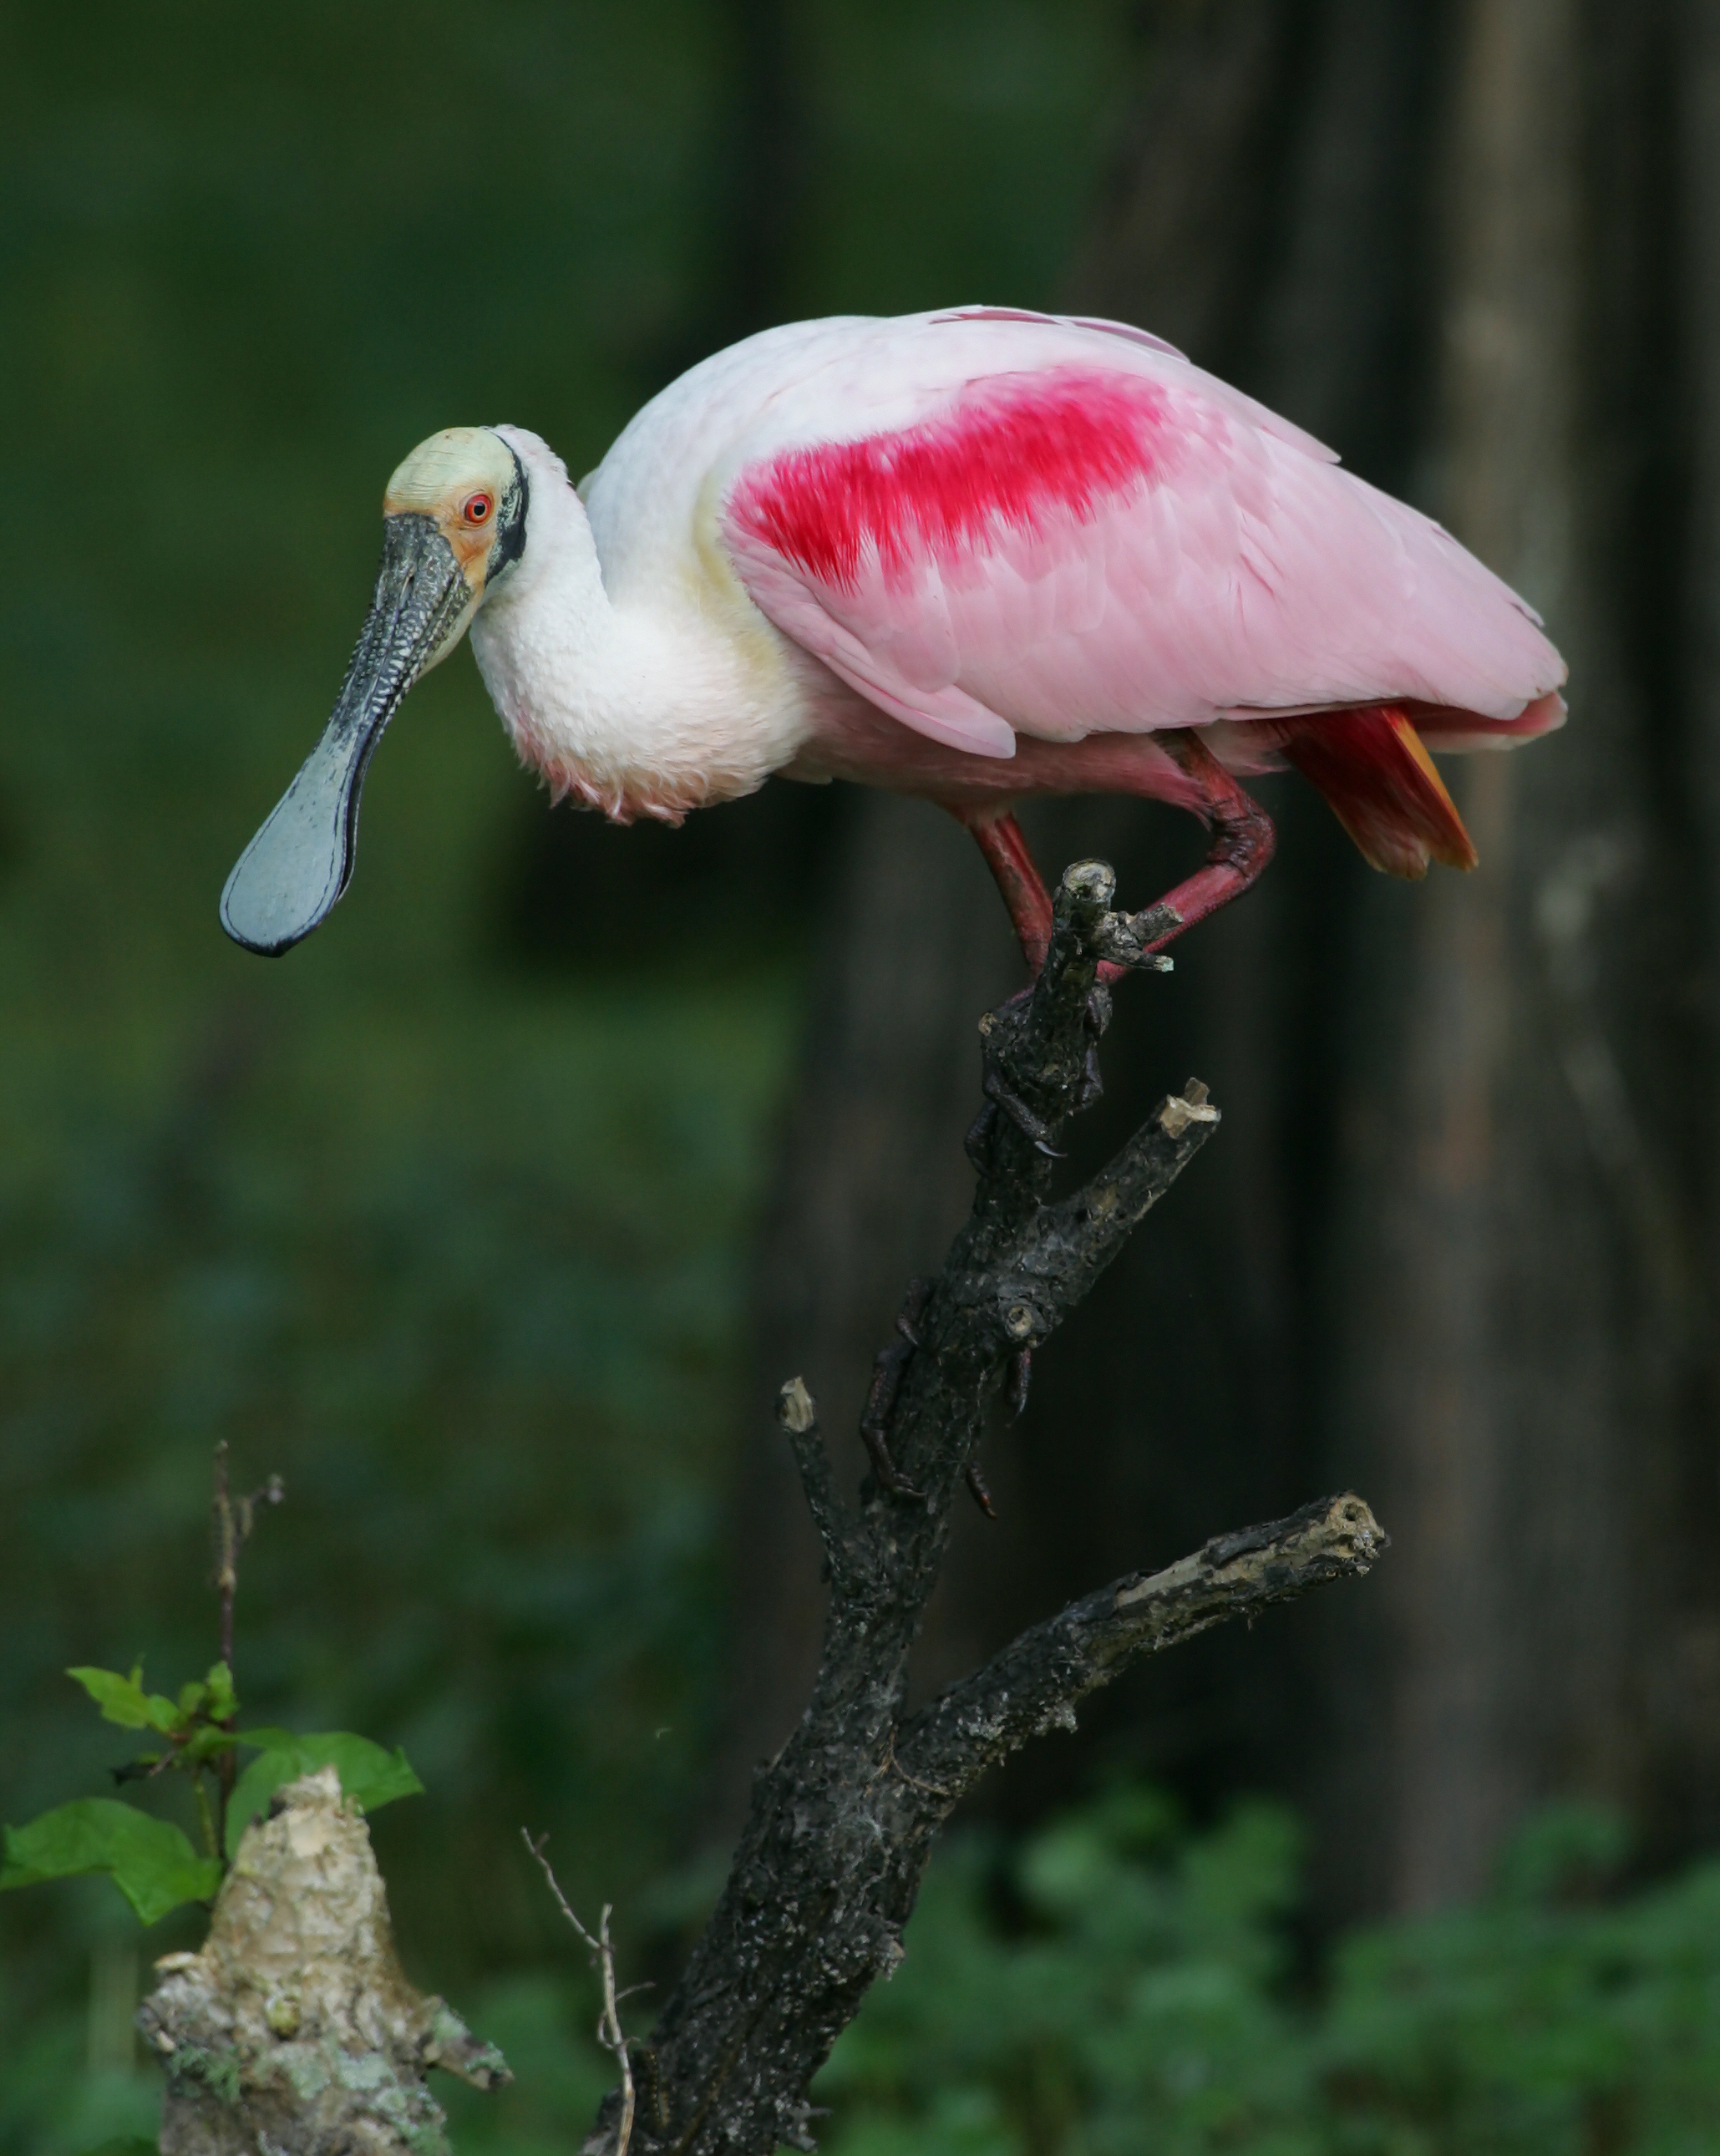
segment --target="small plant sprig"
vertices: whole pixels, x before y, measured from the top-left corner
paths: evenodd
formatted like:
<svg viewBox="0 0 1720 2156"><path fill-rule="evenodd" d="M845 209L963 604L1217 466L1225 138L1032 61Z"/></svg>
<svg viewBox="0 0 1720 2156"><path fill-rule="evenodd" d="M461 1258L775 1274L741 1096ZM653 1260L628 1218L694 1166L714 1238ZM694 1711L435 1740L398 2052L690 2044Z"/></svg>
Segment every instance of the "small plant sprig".
<svg viewBox="0 0 1720 2156"><path fill-rule="evenodd" d="M275 1727L238 1728L239 1702L233 1677L239 1560L263 1507L281 1503L285 1487L276 1474L246 1496L232 1496L226 1443L216 1446L212 1522L221 1656L203 1678L188 1681L173 1696L146 1691L141 1661L126 1674L86 1665L66 1671L98 1706L103 1719L126 1730L151 1732L165 1742L110 1771L121 1787L181 1772L191 1781L202 1851L177 1826L115 1798L73 1799L18 1828L0 1828L0 1891L79 1874L107 1873L146 1925L187 1902L212 1902L245 1828L285 1783L333 1763L345 1794L365 1810L423 1789L404 1753L344 1731L303 1735ZM237 1759L241 1748L258 1753L241 1774Z"/></svg>
<svg viewBox="0 0 1720 2156"><path fill-rule="evenodd" d="M231 1763L239 1740L232 1724L239 1707L228 1665L223 1661L212 1666L205 1679L186 1683L174 1697L144 1691L141 1661L126 1676L96 1666L73 1666L64 1673L84 1688L100 1710L103 1719L128 1730L152 1730L167 1740L164 1749L143 1753L110 1771L116 1784L151 1780L171 1770L182 1771L190 1778L206 1855L218 1858L223 1845L221 1765ZM218 1806L212 1808L205 1785L208 1776L216 1779Z"/></svg>

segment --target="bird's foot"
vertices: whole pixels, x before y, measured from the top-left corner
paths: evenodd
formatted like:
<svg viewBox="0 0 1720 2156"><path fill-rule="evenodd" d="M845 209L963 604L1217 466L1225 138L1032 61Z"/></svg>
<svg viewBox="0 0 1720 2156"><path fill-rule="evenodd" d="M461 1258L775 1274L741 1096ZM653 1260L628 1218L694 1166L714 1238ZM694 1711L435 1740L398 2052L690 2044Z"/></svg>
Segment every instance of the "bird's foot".
<svg viewBox="0 0 1720 2156"><path fill-rule="evenodd" d="M1021 1348L1012 1358L1009 1364L1006 1394L1013 1419L1019 1419L1025 1409L1028 1401L1031 1378L1032 1350L1029 1348Z"/></svg>
<svg viewBox="0 0 1720 2156"><path fill-rule="evenodd" d="M1060 1159L1065 1156L1050 1142L1053 1128L1007 1086L993 1065L988 1059L983 1088L988 1101L1004 1112L1040 1152L1050 1158Z"/></svg>
<svg viewBox="0 0 1720 2156"><path fill-rule="evenodd" d="M1006 1396L1013 1419L1019 1419L1027 1404L1030 1380L1032 1351L1024 1347L1010 1358L1006 1381ZM998 1515L983 1471L977 1446L965 1471L966 1484L976 1504L988 1519L996 1520Z"/></svg>
<svg viewBox="0 0 1720 2156"><path fill-rule="evenodd" d="M999 1111L994 1104L988 1099L983 1105L964 1137L963 1149L971 1164L978 1173L984 1173L987 1165L987 1144Z"/></svg>
<svg viewBox="0 0 1720 2156"><path fill-rule="evenodd" d="M1087 949L1099 963L1083 1015L1086 1040L1081 1073L1072 1099L1060 1102L1055 1120L1039 1112L1012 1083L999 1045L1014 1037L1039 991L1039 982L1018 992L979 1022L983 1040L983 1106L966 1135L963 1148L978 1173L988 1172L990 1142L1001 1112L1044 1158L1056 1161L1066 1157L1053 1141L1064 1116L1086 1109L1101 1096L1103 1087L1096 1048L1113 1014L1110 984L1132 970L1169 971L1173 963L1153 947L1178 934L1184 918L1174 904L1163 901L1137 913L1106 911L1085 930ZM1114 892L1114 878L1106 864L1084 864L1084 871L1102 905Z"/></svg>
<svg viewBox="0 0 1720 2156"><path fill-rule="evenodd" d="M903 1375L920 1343L917 1329L931 1296L932 1281L918 1277L911 1281L895 1327L896 1337L875 1355L873 1379L859 1428L877 1482L890 1496L924 1503L925 1493L907 1481L898 1471L888 1447L887 1430Z"/></svg>
<svg viewBox="0 0 1720 2156"><path fill-rule="evenodd" d="M1103 1081L1098 1052L1099 1044L1112 1017L1112 1001L1108 987L1101 982L1096 983L1089 996L1084 1015L1084 1025L1087 1038L1081 1086L1074 1106L1077 1113L1094 1105L1103 1095Z"/></svg>

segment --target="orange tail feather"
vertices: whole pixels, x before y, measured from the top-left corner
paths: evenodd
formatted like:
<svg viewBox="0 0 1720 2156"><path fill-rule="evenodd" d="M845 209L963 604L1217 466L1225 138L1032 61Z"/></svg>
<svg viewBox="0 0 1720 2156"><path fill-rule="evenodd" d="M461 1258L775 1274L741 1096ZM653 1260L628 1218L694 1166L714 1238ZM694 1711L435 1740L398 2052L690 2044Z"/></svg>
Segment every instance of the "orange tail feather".
<svg viewBox="0 0 1720 2156"><path fill-rule="evenodd" d="M1273 729L1278 746L1288 762L1318 788L1369 865L1388 874L1415 880L1425 875L1430 860L1463 870L1476 866L1477 855L1460 816L1415 728L1395 706L1334 711L1277 722Z"/></svg>

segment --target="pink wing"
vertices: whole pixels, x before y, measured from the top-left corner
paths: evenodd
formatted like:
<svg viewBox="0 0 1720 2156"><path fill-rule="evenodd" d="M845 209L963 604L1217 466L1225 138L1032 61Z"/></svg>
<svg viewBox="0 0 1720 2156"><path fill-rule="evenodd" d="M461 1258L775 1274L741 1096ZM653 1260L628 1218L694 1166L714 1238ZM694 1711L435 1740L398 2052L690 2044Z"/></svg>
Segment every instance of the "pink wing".
<svg viewBox="0 0 1720 2156"><path fill-rule="evenodd" d="M1340 470L1317 444L1153 341L1096 323L1075 326L1052 363L988 373L952 364L926 388L910 421L845 439L839 422L742 457L724 497L723 536L745 585L767 617L875 704L934 740L993 757L1013 755L1016 733L1060 741L1404 700L1489 721L1511 721L1563 681L1565 669L1527 605L1431 521Z"/></svg>

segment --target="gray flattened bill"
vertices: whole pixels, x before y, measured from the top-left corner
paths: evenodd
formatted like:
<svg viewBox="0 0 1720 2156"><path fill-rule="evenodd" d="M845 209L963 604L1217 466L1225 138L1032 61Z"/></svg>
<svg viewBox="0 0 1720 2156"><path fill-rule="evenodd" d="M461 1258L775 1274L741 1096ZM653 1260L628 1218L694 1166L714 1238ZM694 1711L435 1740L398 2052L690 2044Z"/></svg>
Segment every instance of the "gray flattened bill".
<svg viewBox="0 0 1720 2156"><path fill-rule="evenodd" d="M386 519L383 556L372 605L331 717L311 754L237 861L221 896L221 924L233 941L260 955L280 956L309 935L329 913L347 886L355 860L357 819L366 770L387 725L415 680L436 655L470 603L470 593L447 542L428 516L407 512Z"/></svg>

